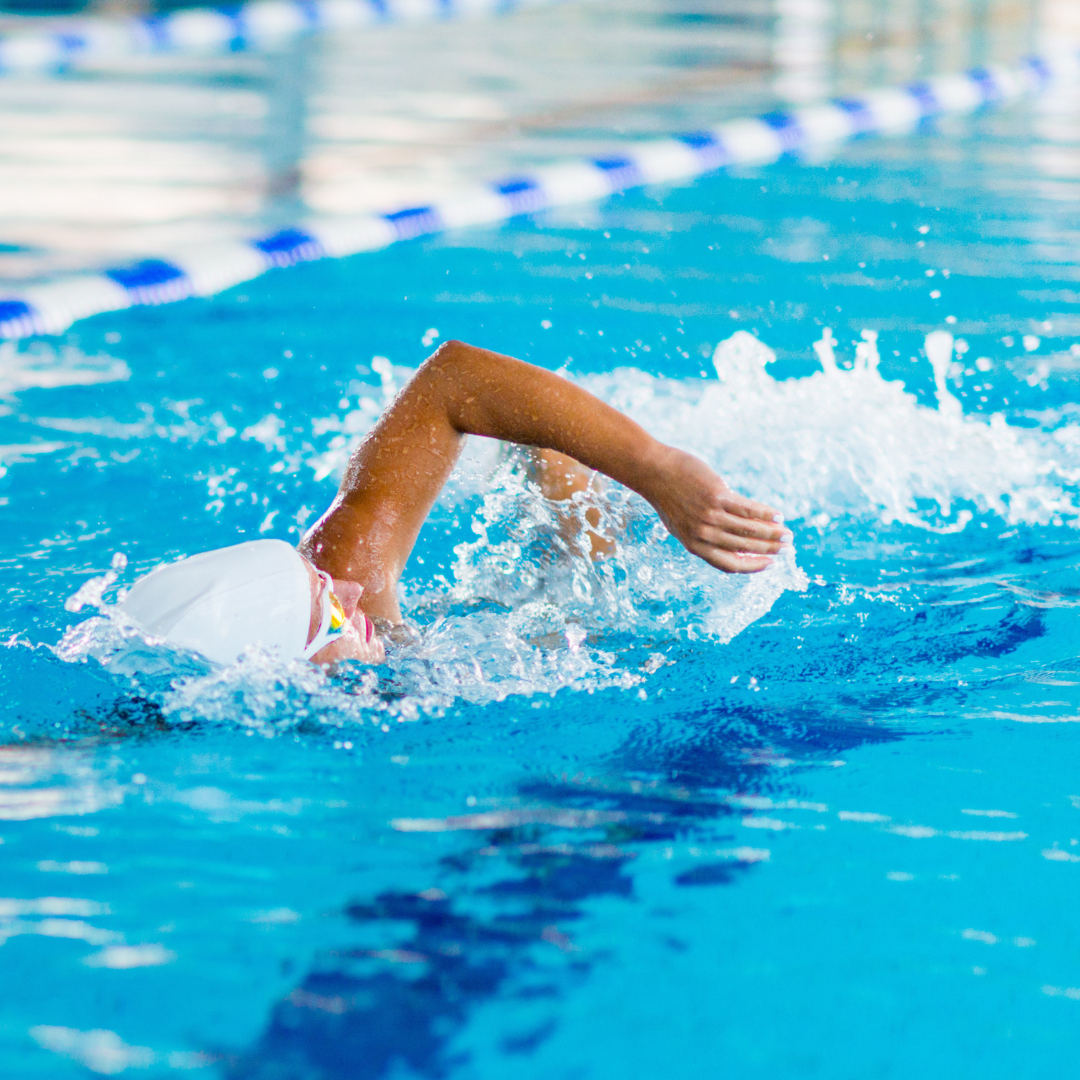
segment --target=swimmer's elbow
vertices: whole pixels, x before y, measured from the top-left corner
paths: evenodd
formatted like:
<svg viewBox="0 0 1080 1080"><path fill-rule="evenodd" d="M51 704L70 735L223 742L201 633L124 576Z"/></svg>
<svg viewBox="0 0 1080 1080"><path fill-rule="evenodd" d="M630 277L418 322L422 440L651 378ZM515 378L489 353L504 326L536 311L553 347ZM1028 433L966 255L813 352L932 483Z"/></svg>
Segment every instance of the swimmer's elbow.
<svg viewBox="0 0 1080 1080"><path fill-rule="evenodd" d="M459 340L451 339L441 343L434 353L425 362L425 366L458 366L464 361L474 358L484 351Z"/></svg>
<svg viewBox="0 0 1080 1080"><path fill-rule="evenodd" d="M426 375L427 379L443 395L448 398L460 397L462 393L471 394L490 380L494 368L498 366L498 355L459 340L452 339L443 342L431 356L425 360L418 375Z"/></svg>
<svg viewBox="0 0 1080 1080"><path fill-rule="evenodd" d="M460 434L472 433L470 424L463 412L475 399L478 390L486 381L484 360L491 354L459 340L451 339L442 343L423 363L414 378L415 389L427 402L429 407L434 407L443 412L449 425Z"/></svg>

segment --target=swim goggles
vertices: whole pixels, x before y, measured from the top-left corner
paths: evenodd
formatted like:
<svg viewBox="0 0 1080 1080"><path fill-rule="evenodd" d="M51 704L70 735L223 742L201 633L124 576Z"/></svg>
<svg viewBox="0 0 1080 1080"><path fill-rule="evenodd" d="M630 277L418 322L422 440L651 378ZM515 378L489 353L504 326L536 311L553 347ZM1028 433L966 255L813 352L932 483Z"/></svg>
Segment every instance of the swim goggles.
<svg viewBox="0 0 1080 1080"><path fill-rule="evenodd" d="M333 581L328 573L321 571L316 571L325 586L320 593L321 615L320 627L314 638L305 648L303 655L305 659L310 659L323 647L344 635L347 620L342 605L332 589Z"/></svg>

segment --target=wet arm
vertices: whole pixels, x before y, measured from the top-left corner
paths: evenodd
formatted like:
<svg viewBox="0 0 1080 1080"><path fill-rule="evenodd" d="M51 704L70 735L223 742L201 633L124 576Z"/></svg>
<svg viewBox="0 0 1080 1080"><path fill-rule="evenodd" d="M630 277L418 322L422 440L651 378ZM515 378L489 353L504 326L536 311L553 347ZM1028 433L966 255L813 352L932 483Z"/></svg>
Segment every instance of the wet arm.
<svg viewBox="0 0 1080 1080"><path fill-rule="evenodd" d="M548 371L499 354L456 342L448 342L423 364L352 457L335 502L305 539L301 549L319 566L337 577L357 581L366 588L360 605L371 615L399 619L395 587L425 518L457 460L464 437L471 434L557 450L637 491L655 507L666 526L688 549L720 569L738 572L759 571L779 548L784 534L771 509L734 495L720 477L697 458L656 441L635 422L568 381Z"/></svg>

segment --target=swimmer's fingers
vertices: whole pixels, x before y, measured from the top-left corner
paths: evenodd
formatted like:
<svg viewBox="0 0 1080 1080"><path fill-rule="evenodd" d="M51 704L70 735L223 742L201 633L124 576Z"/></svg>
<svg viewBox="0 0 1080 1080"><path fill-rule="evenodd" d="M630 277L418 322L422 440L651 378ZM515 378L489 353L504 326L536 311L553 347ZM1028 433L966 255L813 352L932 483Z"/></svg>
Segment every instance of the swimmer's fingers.
<svg viewBox="0 0 1080 1080"><path fill-rule="evenodd" d="M692 553L719 570L731 573L750 573L765 569L790 538L774 509L738 495L703 461L677 449L667 448L651 489L642 491L654 506L670 532Z"/></svg>
<svg viewBox="0 0 1080 1080"><path fill-rule="evenodd" d="M725 508L709 515L707 520L710 525L731 535L759 541L781 544L791 539L791 533L782 524L774 522L771 518L767 521L756 517L744 517ZM753 547L746 550L759 550Z"/></svg>
<svg viewBox="0 0 1080 1080"><path fill-rule="evenodd" d="M729 490L718 499L720 507L726 512L743 520L767 523L769 527L783 531L782 517L774 508L745 498Z"/></svg>
<svg viewBox="0 0 1080 1080"><path fill-rule="evenodd" d="M752 573L761 571L772 564L772 556L779 554L792 538L791 533L772 519L774 512L768 508L769 520L743 517L726 511L714 511L706 515L693 531L691 542L686 545L691 552L717 568L730 573Z"/></svg>
<svg viewBox="0 0 1080 1080"><path fill-rule="evenodd" d="M698 530L697 539L710 546L737 553L768 555L778 554L785 545L785 538L763 540L750 537L721 528L707 527Z"/></svg>
<svg viewBox="0 0 1080 1080"><path fill-rule="evenodd" d="M688 550L715 568L730 573L757 573L769 567L773 560L769 556L744 554L703 543L697 543L688 546Z"/></svg>

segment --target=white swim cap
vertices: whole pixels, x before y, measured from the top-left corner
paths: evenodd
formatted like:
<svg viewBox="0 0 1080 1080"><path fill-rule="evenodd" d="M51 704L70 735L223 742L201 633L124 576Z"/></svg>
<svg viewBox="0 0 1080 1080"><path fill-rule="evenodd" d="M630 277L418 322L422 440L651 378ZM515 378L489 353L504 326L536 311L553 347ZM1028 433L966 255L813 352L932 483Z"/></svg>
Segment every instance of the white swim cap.
<svg viewBox="0 0 1080 1080"><path fill-rule="evenodd" d="M248 646L258 644L288 659L304 655L311 614L310 582L304 561L295 548L280 540L258 540L199 554L159 568L136 582L120 606L124 613L150 634L199 652L220 665L233 662Z"/></svg>

